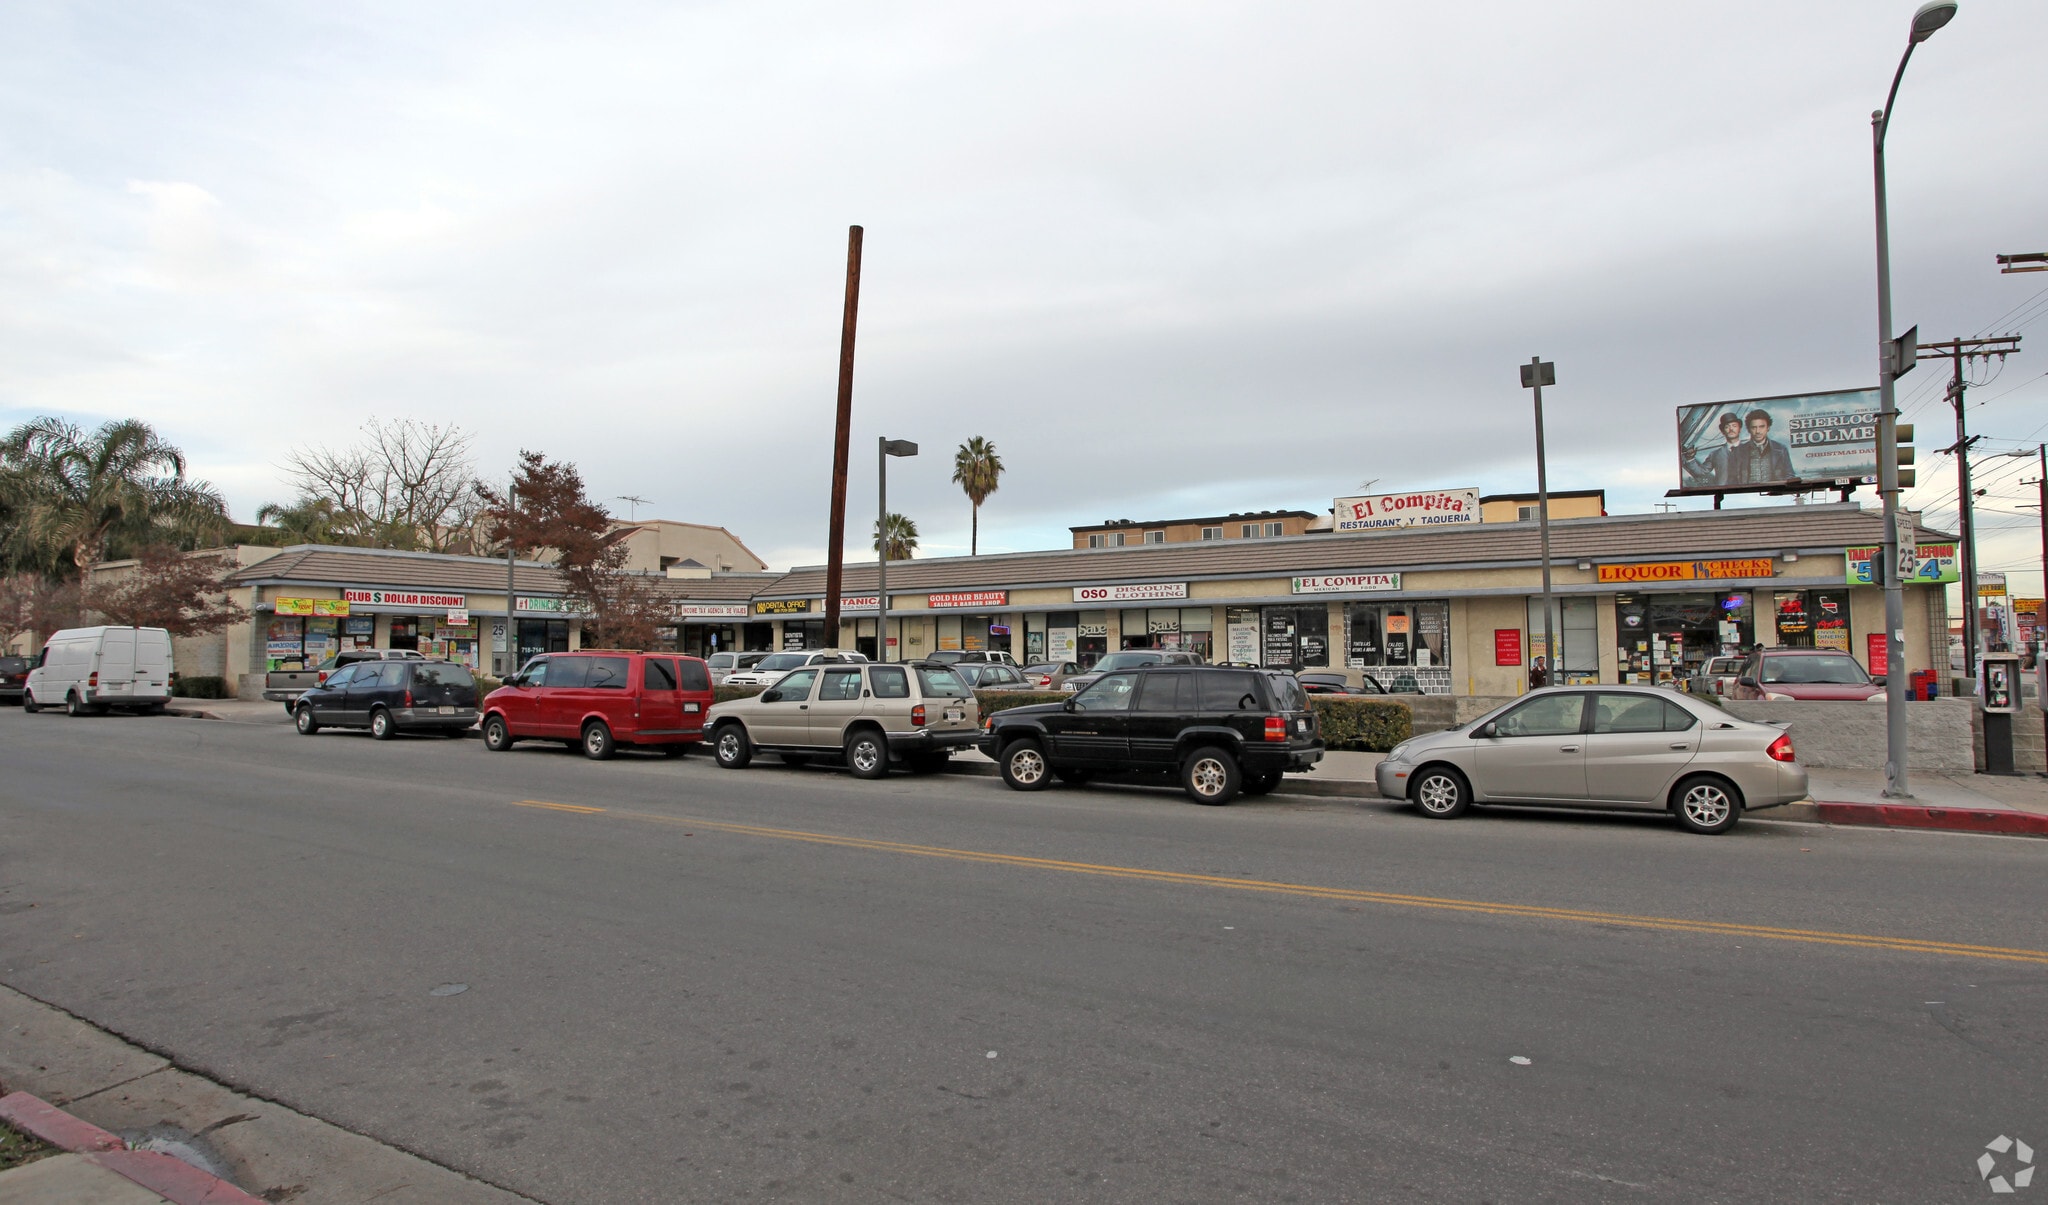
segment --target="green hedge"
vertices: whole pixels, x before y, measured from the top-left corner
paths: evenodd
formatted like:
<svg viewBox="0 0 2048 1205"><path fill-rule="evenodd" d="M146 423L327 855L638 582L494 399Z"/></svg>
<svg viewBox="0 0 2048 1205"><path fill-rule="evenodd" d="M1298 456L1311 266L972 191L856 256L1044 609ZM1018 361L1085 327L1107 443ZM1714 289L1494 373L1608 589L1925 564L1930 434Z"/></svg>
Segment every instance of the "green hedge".
<svg viewBox="0 0 2048 1205"><path fill-rule="evenodd" d="M1317 714L1321 734L1327 748L1385 753L1412 735L1412 716L1407 704L1377 699L1334 695L1310 695L1310 701Z"/></svg>
<svg viewBox="0 0 2048 1205"><path fill-rule="evenodd" d="M976 691L975 696L980 707L980 714L985 719L994 712L1027 705L1063 702L1074 697L1071 692L1001 691Z"/></svg>
<svg viewBox="0 0 2048 1205"><path fill-rule="evenodd" d="M764 687L746 686L735 687L723 685L717 685L713 687L714 704L755 696L763 692Z"/></svg>
<svg viewBox="0 0 2048 1205"><path fill-rule="evenodd" d="M220 676L201 675L197 676L180 676L173 683L173 696L201 699L224 699L233 697L225 678Z"/></svg>

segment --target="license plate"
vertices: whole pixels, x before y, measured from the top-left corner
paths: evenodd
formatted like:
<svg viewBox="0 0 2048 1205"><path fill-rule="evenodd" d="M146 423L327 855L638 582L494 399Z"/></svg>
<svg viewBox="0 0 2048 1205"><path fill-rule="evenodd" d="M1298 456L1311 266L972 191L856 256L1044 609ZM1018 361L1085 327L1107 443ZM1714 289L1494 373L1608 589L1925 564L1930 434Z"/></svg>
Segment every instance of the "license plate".
<svg viewBox="0 0 2048 1205"><path fill-rule="evenodd" d="M964 720L964 710L960 709L946 709L944 713L945 720L955 722Z"/></svg>
<svg viewBox="0 0 2048 1205"><path fill-rule="evenodd" d="M452 714L456 711L456 707L443 705L437 708L439 714Z"/></svg>
<svg viewBox="0 0 2048 1205"><path fill-rule="evenodd" d="M1308 731L1309 727L1309 722L1305 719L1297 719L1297 731L1304 732Z"/></svg>

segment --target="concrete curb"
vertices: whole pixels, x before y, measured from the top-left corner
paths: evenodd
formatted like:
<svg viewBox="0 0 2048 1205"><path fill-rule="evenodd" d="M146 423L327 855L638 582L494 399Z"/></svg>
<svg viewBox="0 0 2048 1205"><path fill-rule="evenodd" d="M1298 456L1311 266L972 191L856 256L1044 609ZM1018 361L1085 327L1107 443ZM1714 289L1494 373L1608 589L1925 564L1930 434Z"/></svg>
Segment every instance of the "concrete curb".
<svg viewBox="0 0 2048 1205"><path fill-rule="evenodd" d="M2048 837L2048 816L2011 809L1969 809L1916 805L1817 801L1814 805L1821 822L1833 824L1923 829Z"/></svg>
<svg viewBox="0 0 2048 1205"><path fill-rule="evenodd" d="M45 1143L83 1157L88 1161L178 1205L264 1205L263 1201L210 1174L166 1154L128 1149L120 1137L82 1120L28 1093L16 1092L0 1098L0 1119Z"/></svg>

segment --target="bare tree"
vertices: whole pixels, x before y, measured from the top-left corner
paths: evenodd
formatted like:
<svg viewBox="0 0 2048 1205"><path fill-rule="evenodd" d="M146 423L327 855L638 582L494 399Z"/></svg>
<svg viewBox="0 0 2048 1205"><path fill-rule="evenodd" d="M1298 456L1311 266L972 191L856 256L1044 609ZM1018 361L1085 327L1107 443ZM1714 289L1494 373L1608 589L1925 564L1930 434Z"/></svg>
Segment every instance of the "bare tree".
<svg viewBox="0 0 2048 1205"><path fill-rule="evenodd" d="M457 428L403 419L386 422L373 419L364 425L365 440L339 452L322 447L293 453L284 465L300 495L293 508L275 508L275 514L325 502L336 536L347 542L379 547L434 551L472 550L477 505L470 435Z"/></svg>

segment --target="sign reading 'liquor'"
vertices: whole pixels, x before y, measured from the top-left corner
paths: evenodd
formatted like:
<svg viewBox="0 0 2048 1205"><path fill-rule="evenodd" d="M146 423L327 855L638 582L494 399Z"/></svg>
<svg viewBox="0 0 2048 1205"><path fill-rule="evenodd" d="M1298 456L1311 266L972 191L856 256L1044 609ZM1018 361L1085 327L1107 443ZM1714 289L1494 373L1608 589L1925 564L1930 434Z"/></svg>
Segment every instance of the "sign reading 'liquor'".
<svg viewBox="0 0 2048 1205"><path fill-rule="evenodd" d="M1358 573L1350 574L1302 576L1292 578L1292 593L1299 594L1326 593L1345 593L1375 591L1397 591L1401 589L1401 573Z"/></svg>
<svg viewBox="0 0 2048 1205"><path fill-rule="evenodd" d="M1717 579L1772 577L1776 575L1775 560L1771 556L1715 560L1613 564L1598 565L1598 581L1605 583L1646 583Z"/></svg>
<svg viewBox="0 0 2048 1205"><path fill-rule="evenodd" d="M1132 601L1180 599L1188 598L1187 583L1136 583L1074 587L1072 593L1074 602Z"/></svg>
<svg viewBox="0 0 2048 1205"><path fill-rule="evenodd" d="M414 606L438 610L460 609L466 607L466 596L461 594L428 593L405 591L348 588L343 590L343 598L353 604L396 606Z"/></svg>

